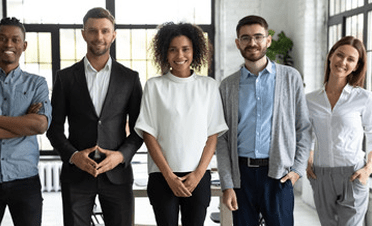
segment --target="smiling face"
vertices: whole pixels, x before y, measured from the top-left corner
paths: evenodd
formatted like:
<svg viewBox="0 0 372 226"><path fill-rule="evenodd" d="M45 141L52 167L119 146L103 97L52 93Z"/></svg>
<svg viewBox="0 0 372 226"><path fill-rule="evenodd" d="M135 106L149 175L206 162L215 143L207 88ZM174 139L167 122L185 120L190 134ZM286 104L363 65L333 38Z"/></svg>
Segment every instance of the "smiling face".
<svg viewBox="0 0 372 226"><path fill-rule="evenodd" d="M22 31L19 27L15 26L7 25L2 25L0 28L0 67L7 73L19 66L19 59L24 51L26 50L27 46L27 42L24 41L24 35Z"/></svg>
<svg viewBox="0 0 372 226"><path fill-rule="evenodd" d="M190 68L190 66L193 60L193 46L191 40L185 36L178 36L174 38L173 38L169 46L167 57L168 63L170 64L171 68L171 73L176 76L181 77L187 77L191 75Z"/></svg>
<svg viewBox="0 0 372 226"><path fill-rule="evenodd" d="M356 70L358 66L359 54L357 50L353 46L349 45L342 45L336 49L329 59L330 71L330 77L335 77L339 79L346 79L348 75L349 75L354 71Z"/></svg>
<svg viewBox="0 0 372 226"><path fill-rule="evenodd" d="M82 32L83 37L87 44L88 51L87 55L96 56L108 55L110 47L116 36L116 33L114 29L114 26L111 21L105 18L89 18L84 25L84 29Z"/></svg>
<svg viewBox="0 0 372 226"><path fill-rule="evenodd" d="M267 32L264 27L258 24L254 24L252 25L246 25L241 27L239 31L239 36L236 40L236 45L245 59L251 62L255 62L261 59L266 56L267 49L271 44L271 35L267 36ZM255 40L251 37L260 37L258 36L262 36L264 37L261 42ZM250 37L250 41L249 38L246 37Z"/></svg>

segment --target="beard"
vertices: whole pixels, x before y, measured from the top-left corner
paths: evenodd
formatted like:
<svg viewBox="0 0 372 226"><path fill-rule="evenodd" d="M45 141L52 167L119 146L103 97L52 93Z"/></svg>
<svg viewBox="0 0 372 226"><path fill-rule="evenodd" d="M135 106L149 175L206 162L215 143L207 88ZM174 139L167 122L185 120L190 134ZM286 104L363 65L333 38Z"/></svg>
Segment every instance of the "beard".
<svg viewBox="0 0 372 226"><path fill-rule="evenodd" d="M90 52L94 54L96 56L101 56L107 53L110 49L110 46L112 45L108 45L104 47L106 48L97 48L93 45L94 46L89 46L89 48Z"/></svg>
<svg viewBox="0 0 372 226"><path fill-rule="evenodd" d="M240 49L240 51L243 57L247 60L253 62L255 62L265 57L267 51L267 47L263 47L260 49L259 47L249 46L243 49ZM260 51L259 52L254 54L250 53L250 50L256 49Z"/></svg>

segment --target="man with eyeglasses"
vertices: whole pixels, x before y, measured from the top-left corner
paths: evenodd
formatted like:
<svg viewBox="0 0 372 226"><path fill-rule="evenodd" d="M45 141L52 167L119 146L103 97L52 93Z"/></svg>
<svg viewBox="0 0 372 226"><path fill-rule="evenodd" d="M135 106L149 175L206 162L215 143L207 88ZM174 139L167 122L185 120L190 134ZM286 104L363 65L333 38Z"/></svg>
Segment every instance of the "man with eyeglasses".
<svg viewBox="0 0 372 226"><path fill-rule="evenodd" d="M225 118L230 130L218 139L217 152L218 167L223 193L223 202L233 213L234 225L243 226L257 226L261 213L267 225L284 226L294 225L293 215L294 203L293 186L300 177L304 174L310 149L310 125L301 76L297 70L291 67L278 64L271 61L266 57L266 52L271 43L272 37L268 35L268 25L264 18L257 16L247 16L240 20L236 29L237 34L236 45L245 59L245 63L240 70L223 80L220 89L223 102Z"/></svg>

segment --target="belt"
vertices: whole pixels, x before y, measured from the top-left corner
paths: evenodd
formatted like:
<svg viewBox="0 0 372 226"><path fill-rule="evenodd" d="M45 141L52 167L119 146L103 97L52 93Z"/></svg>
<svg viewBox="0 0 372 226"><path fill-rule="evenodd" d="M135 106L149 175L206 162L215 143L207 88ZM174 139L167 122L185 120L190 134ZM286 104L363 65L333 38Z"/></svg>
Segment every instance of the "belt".
<svg viewBox="0 0 372 226"><path fill-rule="evenodd" d="M255 159L244 157L239 157L239 160L240 164L245 165L249 167L259 167L268 166L269 164L269 158L261 159Z"/></svg>

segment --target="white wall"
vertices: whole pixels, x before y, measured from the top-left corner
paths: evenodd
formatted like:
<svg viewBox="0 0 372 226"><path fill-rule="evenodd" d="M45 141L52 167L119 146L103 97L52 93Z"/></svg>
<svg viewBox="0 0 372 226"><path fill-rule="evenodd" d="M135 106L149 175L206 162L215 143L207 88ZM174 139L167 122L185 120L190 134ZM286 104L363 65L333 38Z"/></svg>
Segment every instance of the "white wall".
<svg viewBox="0 0 372 226"><path fill-rule="evenodd" d="M321 87L323 82L324 62L326 58L327 48L327 0L304 0L300 1L296 0L215 0L216 10L215 64L216 74L216 79L220 81L240 68L244 61L235 45L236 32L235 29L237 24L240 19L248 15L259 15L266 19L269 25L269 29L273 29L277 34L282 31L293 40L294 44L291 55L294 60L294 66L303 75L306 86L305 91L307 93ZM301 187L303 200L313 206L312 190L306 178L303 178ZM274 39L278 38L274 35Z"/></svg>

